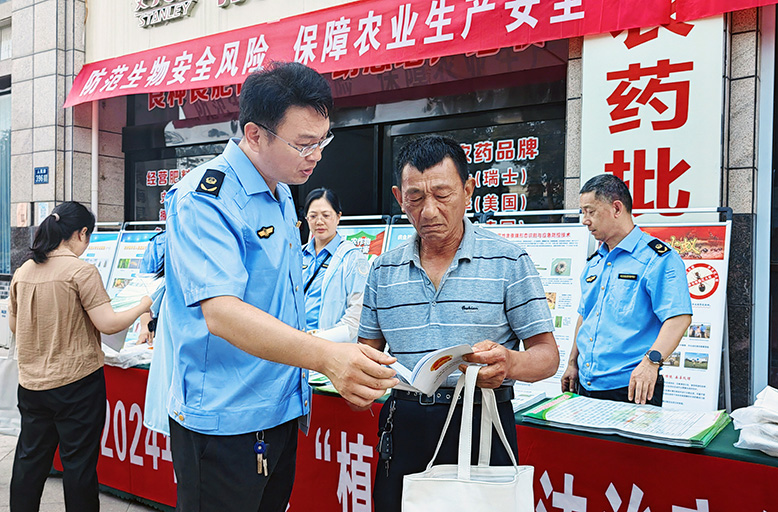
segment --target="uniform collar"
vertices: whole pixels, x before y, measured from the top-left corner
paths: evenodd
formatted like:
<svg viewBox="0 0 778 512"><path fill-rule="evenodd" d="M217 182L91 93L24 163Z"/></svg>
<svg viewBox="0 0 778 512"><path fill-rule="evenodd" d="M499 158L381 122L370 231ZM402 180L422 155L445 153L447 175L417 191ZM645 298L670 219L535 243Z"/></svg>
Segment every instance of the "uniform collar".
<svg viewBox="0 0 778 512"><path fill-rule="evenodd" d="M622 239L614 249L620 249L626 252L633 253L642 236L642 231L636 226L634 226L630 233ZM608 252L604 243L602 243L598 251L601 255L605 256Z"/></svg>
<svg viewBox="0 0 778 512"><path fill-rule="evenodd" d="M475 229L472 223L467 218L463 218L464 230L463 236L454 258L452 261L457 262L462 259L472 260L475 246ZM403 262L413 262L417 267L421 268L419 249L420 238L414 228L414 233L409 243L405 246L402 259Z"/></svg>
<svg viewBox="0 0 778 512"><path fill-rule="evenodd" d="M333 255L340 244L342 240L341 234L336 233L335 237L322 249L328 253L328 254ZM316 256L315 247L315 239L312 238L304 247L304 251L314 257Z"/></svg>
<svg viewBox="0 0 778 512"><path fill-rule="evenodd" d="M270 193L270 190L262 176L248 157L238 145L240 139L230 139L223 153L224 157L227 162L235 172L242 187L248 195L252 195L264 192Z"/></svg>

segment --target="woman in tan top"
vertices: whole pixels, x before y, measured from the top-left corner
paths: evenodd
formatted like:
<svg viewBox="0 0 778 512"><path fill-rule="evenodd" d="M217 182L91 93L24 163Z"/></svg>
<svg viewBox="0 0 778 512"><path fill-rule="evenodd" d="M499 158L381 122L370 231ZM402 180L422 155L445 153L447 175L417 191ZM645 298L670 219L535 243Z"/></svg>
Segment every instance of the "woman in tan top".
<svg viewBox="0 0 778 512"><path fill-rule="evenodd" d="M96 468L106 407L106 396L100 333L113 334L127 327L150 306L151 300L145 296L140 305L120 313L114 313L97 269L78 258L87 248L95 223L93 213L77 202L65 202L55 208L36 230L30 259L15 272L11 282L9 313L11 331L15 333L18 352L19 374L18 402L22 423L15 454L11 484L10 509L14 512L38 510L42 492L58 444L64 470L63 481L66 511L99 511L98 482Z"/></svg>

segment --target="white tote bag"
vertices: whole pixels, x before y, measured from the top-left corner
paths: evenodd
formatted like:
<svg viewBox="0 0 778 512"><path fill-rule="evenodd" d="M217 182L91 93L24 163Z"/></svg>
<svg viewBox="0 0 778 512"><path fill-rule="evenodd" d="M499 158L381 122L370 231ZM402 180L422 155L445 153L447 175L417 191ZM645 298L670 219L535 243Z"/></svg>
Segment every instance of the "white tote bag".
<svg viewBox="0 0 778 512"><path fill-rule="evenodd" d="M514 455L511 450L500 422L493 390L482 389L482 414L478 465L471 467L472 425L475 384L479 367L471 365L458 381L447 417L436 450L425 471L404 476L402 496L402 512L470 512L489 509L504 512L533 512L533 482L534 468L530 466L518 466ZM442 444L463 386L465 390L458 453L458 463L432 466ZM512 462L513 466L490 466L492 429L496 430Z"/></svg>

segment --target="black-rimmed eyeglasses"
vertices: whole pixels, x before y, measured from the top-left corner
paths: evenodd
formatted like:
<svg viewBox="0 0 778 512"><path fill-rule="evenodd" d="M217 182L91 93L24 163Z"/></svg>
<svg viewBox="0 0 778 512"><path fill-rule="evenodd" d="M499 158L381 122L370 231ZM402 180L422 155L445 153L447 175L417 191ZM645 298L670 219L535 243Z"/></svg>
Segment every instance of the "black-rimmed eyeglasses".
<svg viewBox="0 0 778 512"><path fill-rule="evenodd" d="M314 144L298 147L283 138L276 133L265 126L260 124L257 125L262 128L285 143L290 147L299 153L300 157L304 158L313 154L316 149L322 149L328 145L333 140L334 136L333 132L328 132L324 139Z"/></svg>

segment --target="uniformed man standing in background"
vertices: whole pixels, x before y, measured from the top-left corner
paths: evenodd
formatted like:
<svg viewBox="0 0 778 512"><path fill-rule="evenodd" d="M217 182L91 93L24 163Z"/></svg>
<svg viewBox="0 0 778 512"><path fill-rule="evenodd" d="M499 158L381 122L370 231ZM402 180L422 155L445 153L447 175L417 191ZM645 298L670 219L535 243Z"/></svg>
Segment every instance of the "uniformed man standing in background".
<svg viewBox="0 0 778 512"><path fill-rule="evenodd" d="M567 368L562 377L562 391L573 391L584 396L662 406L664 381L660 371L661 364L677 347L691 321L692 310L684 264L679 254L657 239L652 238L634 225L632 217L632 200L628 187L617 177L607 173L590 179L581 190L580 201L583 223L601 244L598 250L588 261L581 276L582 293L575 338Z"/></svg>
<svg viewBox="0 0 778 512"><path fill-rule="evenodd" d="M169 191L165 200L168 239L165 254L166 299L163 306L164 333L172 343L173 372L168 407L179 511L284 511L291 493L295 468L298 421L305 420L311 408L307 368L324 373L346 399L363 408L395 384L394 371L380 365L393 363L395 359L365 345L334 343L303 333L305 321L299 224L288 185L305 183L321 158L323 148L332 140L328 115L332 108L331 88L318 73L300 64L287 62L247 77L240 94L240 119L244 138L229 141L223 153L192 171Z"/></svg>

